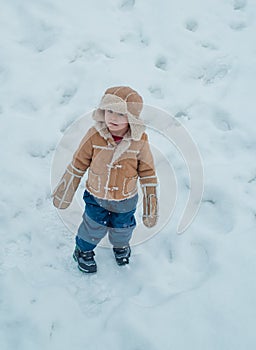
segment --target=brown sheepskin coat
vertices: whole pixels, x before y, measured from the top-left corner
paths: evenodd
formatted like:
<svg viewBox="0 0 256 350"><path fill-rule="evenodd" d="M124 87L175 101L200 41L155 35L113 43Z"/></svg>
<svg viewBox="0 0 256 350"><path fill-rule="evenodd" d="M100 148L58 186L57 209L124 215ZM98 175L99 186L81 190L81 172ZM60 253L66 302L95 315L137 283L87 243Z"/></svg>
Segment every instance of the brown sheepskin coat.
<svg viewBox="0 0 256 350"><path fill-rule="evenodd" d="M137 192L137 180L139 179L142 186L151 185L156 185L157 181L152 154L149 147L147 133L143 133L140 140L136 141L129 138L129 132L118 145L117 145L106 129L97 131L96 127L92 127L88 132L81 142L77 151L75 152L72 163L73 167L85 172L89 167L88 178L86 184L87 190L97 197L110 200L122 200L134 196Z"/></svg>

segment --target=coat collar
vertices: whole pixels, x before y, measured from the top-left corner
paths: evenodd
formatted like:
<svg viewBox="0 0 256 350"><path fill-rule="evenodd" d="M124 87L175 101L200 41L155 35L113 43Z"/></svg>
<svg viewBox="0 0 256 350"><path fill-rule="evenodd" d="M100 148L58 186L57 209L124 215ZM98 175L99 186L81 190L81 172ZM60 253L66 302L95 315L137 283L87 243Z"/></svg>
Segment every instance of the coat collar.
<svg viewBox="0 0 256 350"><path fill-rule="evenodd" d="M124 136L121 142L117 144L116 143L113 139L113 138L106 125L105 122L96 122L95 124L95 128L103 138L107 141L108 145L115 147L114 153L111 162L112 164L120 158L124 152L126 152L129 148L133 139L132 139L131 135L131 131L130 128Z"/></svg>

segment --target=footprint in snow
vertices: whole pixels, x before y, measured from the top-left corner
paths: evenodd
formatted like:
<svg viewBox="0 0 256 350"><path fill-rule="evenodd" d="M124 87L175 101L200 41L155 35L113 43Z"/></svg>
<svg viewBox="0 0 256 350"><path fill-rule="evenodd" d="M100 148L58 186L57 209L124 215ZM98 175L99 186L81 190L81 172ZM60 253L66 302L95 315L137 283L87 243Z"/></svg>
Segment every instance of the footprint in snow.
<svg viewBox="0 0 256 350"><path fill-rule="evenodd" d="M122 0L121 4L120 5L120 9L125 10L132 10L134 8L135 4L135 0Z"/></svg>
<svg viewBox="0 0 256 350"><path fill-rule="evenodd" d="M230 131L232 130L232 126L229 113L224 110L218 109L214 112L213 117L213 123L216 127L218 129L222 131Z"/></svg>
<svg viewBox="0 0 256 350"><path fill-rule="evenodd" d="M224 78L225 78L230 71L232 67L231 64L220 59L219 60L215 60L209 63L201 68L199 73L194 77L202 81L205 85L209 85L215 83Z"/></svg>
<svg viewBox="0 0 256 350"><path fill-rule="evenodd" d="M214 43L213 43L209 41L205 40L200 43L201 47L205 48L206 49L211 50L213 51L218 50L217 44L216 46Z"/></svg>
<svg viewBox="0 0 256 350"><path fill-rule="evenodd" d="M150 86L148 89L152 96L158 99L160 99L164 98L164 95L162 89L158 86Z"/></svg>
<svg viewBox="0 0 256 350"><path fill-rule="evenodd" d="M155 63L155 67L164 71L167 71L168 65L168 63L166 57L162 56L159 56L156 61Z"/></svg>
<svg viewBox="0 0 256 350"><path fill-rule="evenodd" d="M187 19L185 23L185 27L188 31L195 32L197 31L198 27L198 22L196 20L192 19Z"/></svg>
<svg viewBox="0 0 256 350"><path fill-rule="evenodd" d="M135 45L133 44L139 45L143 47L147 47L149 44L149 40L143 33L139 32L138 33L134 32L135 33L126 33L122 35L121 34L120 41L121 43Z"/></svg>
<svg viewBox="0 0 256 350"><path fill-rule="evenodd" d="M181 110L175 113L175 118L177 118L183 120L190 120L191 118L185 110Z"/></svg>
<svg viewBox="0 0 256 350"><path fill-rule="evenodd" d="M77 87L72 87L65 89L65 90L62 94L60 102L60 104L65 105L67 105L75 95L77 92Z"/></svg>
<svg viewBox="0 0 256 350"><path fill-rule="evenodd" d="M224 195L220 199L220 193L215 192L215 199L213 194L210 193L212 189L209 188L205 190L205 197L202 201L200 212L201 213L198 217L198 219L201 223L202 227L207 226L208 230L211 230L217 234L226 234L231 233L233 229L235 224L235 218L234 214L232 210L232 202L228 196Z"/></svg>
<svg viewBox="0 0 256 350"><path fill-rule="evenodd" d="M131 297L131 301L135 304L142 307L149 308L156 307L167 302L173 298L178 297L184 293L188 293L200 287L210 276L209 271L209 254L207 248L200 242L191 242L186 250L185 256L180 261L171 260L171 270L169 267L169 271L165 270L167 266L163 266L164 278L160 274L158 278L151 278L155 281L150 280L144 283L136 296Z"/></svg>
<svg viewBox="0 0 256 350"><path fill-rule="evenodd" d="M34 141L33 143L32 141L28 147L28 153L31 157L36 158L45 158L51 153L55 150L55 146L51 143L47 142L45 143L41 142L36 142Z"/></svg>
<svg viewBox="0 0 256 350"><path fill-rule="evenodd" d="M232 30L237 31L241 31L247 27L246 21L242 18L238 18L230 22L229 26ZM242 16L242 12L241 11L245 10L247 5L247 1L245 0L234 0L233 3L233 8L237 13L239 10ZM240 17L239 15L238 17ZM238 13L237 14L238 16Z"/></svg>
<svg viewBox="0 0 256 350"><path fill-rule="evenodd" d="M247 4L247 0L234 0L233 2L233 6L234 10L241 10L245 9Z"/></svg>
<svg viewBox="0 0 256 350"><path fill-rule="evenodd" d="M231 25L229 25L232 30L237 31L241 31L247 27L246 23L243 21L234 21L229 24Z"/></svg>

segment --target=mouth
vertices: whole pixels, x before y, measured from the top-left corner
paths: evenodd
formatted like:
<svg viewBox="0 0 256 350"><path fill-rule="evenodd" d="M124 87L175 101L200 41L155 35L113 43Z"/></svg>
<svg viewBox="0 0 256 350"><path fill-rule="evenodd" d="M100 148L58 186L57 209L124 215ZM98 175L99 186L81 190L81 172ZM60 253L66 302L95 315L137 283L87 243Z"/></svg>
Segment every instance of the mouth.
<svg viewBox="0 0 256 350"><path fill-rule="evenodd" d="M110 122L109 125L112 126L118 126L118 124L116 123Z"/></svg>

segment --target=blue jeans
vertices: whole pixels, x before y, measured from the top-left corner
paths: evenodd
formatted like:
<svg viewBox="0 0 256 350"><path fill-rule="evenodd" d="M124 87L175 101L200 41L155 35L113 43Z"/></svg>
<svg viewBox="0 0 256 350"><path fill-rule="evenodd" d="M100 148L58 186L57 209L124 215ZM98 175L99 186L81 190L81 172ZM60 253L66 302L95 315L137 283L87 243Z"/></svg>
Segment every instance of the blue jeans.
<svg viewBox="0 0 256 350"><path fill-rule="evenodd" d="M134 214L136 210L136 206L138 201L138 194L131 198L119 201L111 201L97 198L92 195L86 190L85 190L83 198L86 204L82 222L78 230L76 241L79 247L83 250L92 250L108 232L109 240L114 247L123 247L128 245L132 235L132 233L136 226L136 222Z"/></svg>

